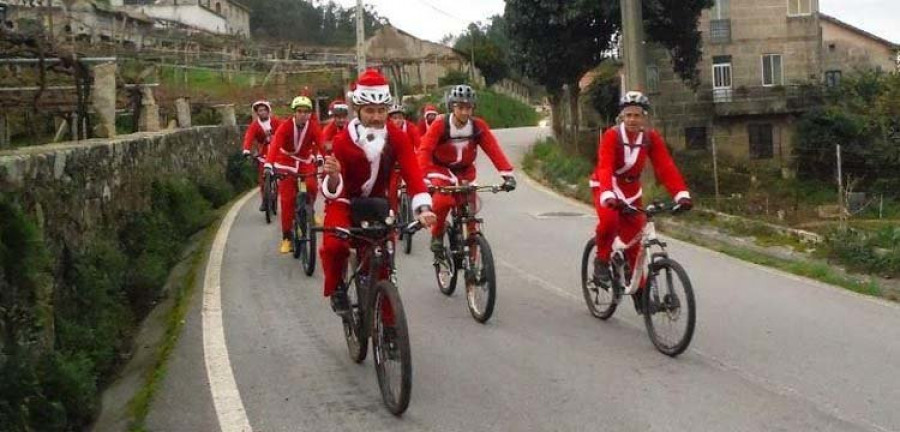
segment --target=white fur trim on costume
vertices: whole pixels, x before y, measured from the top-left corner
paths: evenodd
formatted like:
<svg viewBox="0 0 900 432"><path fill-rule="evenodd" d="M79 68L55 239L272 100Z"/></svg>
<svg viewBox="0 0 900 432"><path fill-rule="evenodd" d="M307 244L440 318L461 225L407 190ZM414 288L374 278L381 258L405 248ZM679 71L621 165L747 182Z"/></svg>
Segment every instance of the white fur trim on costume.
<svg viewBox="0 0 900 432"><path fill-rule="evenodd" d="M589 180L589 182L588 183L590 188L599 188L600 186L600 182L595 180Z"/></svg>
<svg viewBox="0 0 900 432"><path fill-rule="evenodd" d="M675 195L673 199L676 203L682 199L691 199L690 193L687 191L681 191Z"/></svg>
<svg viewBox="0 0 900 432"><path fill-rule="evenodd" d="M630 197L626 197L624 193L621 189L618 184L617 178L613 176L612 181L613 189L619 199L625 202L630 205L639 199L642 195L642 188L638 190L636 194Z"/></svg>
<svg viewBox="0 0 900 432"><path fill-rule="evenodd" d="M599 200L601 205L605 207L607 207L606 202L608 200L617 198L615 193L611 191L605 191L600 195Z"/></svg>
<svg viewBox="0 0 900 432"><path fill-rule="evenodd" d="M624 123L620 124L619 133L626 146L623 146L624 158L624 165L616 171L616 174L622 174L634 167L643 149L643 139L644 135L643 130L638 136L634 145L629 142Z"/></svg>
<svg viewBox="0 0 900 432"><path fill-rule="evenodd" d="M274 169L273 164L269 163L265 163L263 168Z"/></svg>
<svg viewBox="0 0 900 432"><path fill-rule="evenodd" d="M502 177L515 177L513 171L500 171L499 174Z"/></svg>
<svg viewBox="0 0 900 432"><path fill-rule="evenodd" d="M371 91L384 92L389 93L390 89L389 85L383 85L373 86L357 85L355 92L365 91Z"/></svg>
<svg viewBox="0 0 900 432"><path fill-rule="evenodd" d="M437 115L441 114L438 111L434 110L426 110L428 111L424 111L423 116L428 116L429 114L433 114Z"/></svg>
<svg viewBox="0 0 900 432"><path fill-rule="evenodd" d="M282 170L288 171L295 174L299 173L299 164L298 162L295 166L285 165L276 162L273 167Z"/></svg>
<svg viewBox="0 0 900 432"><path fill-rule="evenodd" d="M414 210L418 210L421 206L425 205L432 206L432 197L427 193L420 193L415 195L414 195L411 201L411 205Z"/></svg>
<svg viewBox="0 0 900 432"><path fill-rule="evenodd" d="M450 172L450 176L440 173L431 172L426 175L426 179L430 179L435 178L445 180L450 182L454 185L458 185L459 182L457 177Z"/></svg>
<svg viewBox="0 0 900 432"><path fill-rule="evenodd" d="M333 192L329 190L328 185L328 177L326 177L325 181L322 188L322 193L326 198L331 199L337 199L341 194L343 190L344 184L342 175L338 174L338 183L335 191Z"/></svg>

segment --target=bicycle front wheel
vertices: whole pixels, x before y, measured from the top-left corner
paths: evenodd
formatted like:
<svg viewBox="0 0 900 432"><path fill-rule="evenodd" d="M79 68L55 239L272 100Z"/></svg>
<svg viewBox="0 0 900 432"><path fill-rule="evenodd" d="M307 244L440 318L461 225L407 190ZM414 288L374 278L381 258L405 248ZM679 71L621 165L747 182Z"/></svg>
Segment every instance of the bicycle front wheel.
<svg viewBox="0 0 900 432"><path fill-rule="evenodd" d="M361 363L365 359L368 349L368 335L364 321L365 309L364 311L365 291L358 278L348 282L349 276L356 267L356 254L351 254L348 264L348 270L343 278L346 282L344 287L347 291L350 308L350 312L346 315L342 317L345 337L350 358L357 363Z"/></svg>
<svg viewBox="0 0 900 432"><path fill-rule="evenodd" d="M680 264L668 258L656 260L651 266L650 274L644 287L642 297L645 323L650 338L655 347L664 354L674 357L686 350L692 339L694 331L696 316L694 295L691 283L686 272Z"/></svg>
<svg viewBox="0 0 900 432"><path fill-rule="evenodd" d="M593 316L602 320L606 320L612 316L616 310L618 302L618 297L614 289L608 289L601 286L593 280L594 258L596 255L596 240L592 236L585 245L582 258L581 273L581 280L584 299L589 310Z"/></svg>
<svg viewBox="0 0 900 432"><path fill-rule="evenodd" d="M408 194L404 192L401 196L400 203L400 211L404 221L404 227L414 221L410 198ZM412 241L413 233L405 233L402 239L404 242L404 253L408 255L411 254L412 248Z"/></svg>
<svg viewBox="0 0 900 432"><path fill-rule="evenodd" d="M468 255L469 265L466 274L466 287L467 305L472 316L478 323L486 323L492 315L496 299L496 277L493 257L489 244L482 234L471 235L468 241L469 251Z"/></svg>
<svg viewBox="0 0 900 432"><path fill-rule="evenodd" d="M446 235L449 245L444 245L443 250L440 256L436 256L434 262L434 268L437 282L440 292L447 296L451 296L455 290L457 279L457 263L453 254L457 247L455 246L454 235L449 228Z"/></svg>
<svg viewBox="0 0 900 432"><path fill-rule="evenodd" d="M406 410L409 404L412 384L412 371L411 354L406 316L396 286L385 280L377 283L374 288L372 310L372 334L373 354L377 377L383 400L388 410L393 414L399 416Z"/></svg>
<svg viewBox="0 0 900 432"><path fill-rule="evenodd" d="M303 204L306 199L306 195L302 193L298 195L294 211L293 232L292 238L293 248L293 257L296 259L302 259L305 251L304 238L307 234L308 227L306 225L307 218L306 211L306 206Z"/></svg>

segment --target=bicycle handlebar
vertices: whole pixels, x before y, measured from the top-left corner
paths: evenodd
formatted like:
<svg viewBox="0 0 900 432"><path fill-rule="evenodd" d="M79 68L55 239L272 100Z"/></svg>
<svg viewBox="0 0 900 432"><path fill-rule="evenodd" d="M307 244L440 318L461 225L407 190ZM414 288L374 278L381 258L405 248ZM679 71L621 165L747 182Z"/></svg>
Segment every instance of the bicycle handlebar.
<svg viewBox="0 0 900 432"><path fill-rule="evenodd" d="M435 192L447 194L459 194L475 192L486 192L497 193L510 191L502 185L491 185L485 186L469 185L447 186L428 186L429 192L433 193Z"/></svg>
<svg viewBox="0 0 900 432"><path fill-rule="evenodd" d="M648 216L653 216L664 213L678 214L688 210L683 210L681 205L677 203L668 203L654 202L644 208L637 207L630 204L625 204L622 208L623 213L629 214L642 213Z"/></svg>

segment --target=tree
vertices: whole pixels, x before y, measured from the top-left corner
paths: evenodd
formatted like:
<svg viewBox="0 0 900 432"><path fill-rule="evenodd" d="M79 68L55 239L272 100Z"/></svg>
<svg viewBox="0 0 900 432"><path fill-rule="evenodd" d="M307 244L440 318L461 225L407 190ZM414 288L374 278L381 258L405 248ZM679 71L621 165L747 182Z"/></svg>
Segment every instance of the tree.
<svg viewBox="0 0 900 432"><path fill-rule="evenodd" d="M512 45L513 60L526 76L530 77L547 88L553 114L553 130L558 135L562 133L561 110L564 86L577 90L578 80L603 60L603 53L609 50L616 30L614 16L618 9L607 2L583 0L572 1L554 0L507 0L505 11L505 16ZM570 100L573 116L577 116L578 93L574 90Z"/></svg>
<svg viewBox="0 0 900 432"><path fill-rule="evenodd" d="M480 25L472 22L468 27L467 32L457 38L454 47L457 51L465 53L470 59L474 48L475 65L482 73L488 86L500 81L510 76L509 41L505 33L505 23L502 16L493 16L488 25Z"/></svg>
<svg viewBox="0 0 900 432"><path fill-rule="evenodd" d="M587 89L586 93L594 110L602 116L604 126L612 124L619 112L618 104L620 92L620 80L618 74L618 63L610 62L606 62L598 68L596 75L590 85Z"/></svg>
<svg viewBox="0 0 900 432"><path fill-rule="evenodd" d="M326 3L316 4L302 0L243 0L243 2L253 10L250 19L251 32L256 36L310 44L332 46L354 46L356 39L356 8L345 8L331 1ZM364 25L366 34L370 35L388 21L378 15L373 8L367 6L365 10Z"/></svg>
<svg viewBox="0 0 900 432"><path fill-rule="evenodd" d="M578 80L588 71L600 64L621 31L621 15L618 1L580 0L507 0L505 12L506 23L513 47L513 66L547 88L554 115L553 130L561 134L562 127L559 117L563 86L572 88L571 108L576 117L578 104ZM711 0L644 0L645 29L649 40L661 43L672 54L673 68L685 82L696 83L696 65L701 57L700 34L696 28L702 8L711 6ZM577 118L573 119L573 124L577 124Z"/></svg>

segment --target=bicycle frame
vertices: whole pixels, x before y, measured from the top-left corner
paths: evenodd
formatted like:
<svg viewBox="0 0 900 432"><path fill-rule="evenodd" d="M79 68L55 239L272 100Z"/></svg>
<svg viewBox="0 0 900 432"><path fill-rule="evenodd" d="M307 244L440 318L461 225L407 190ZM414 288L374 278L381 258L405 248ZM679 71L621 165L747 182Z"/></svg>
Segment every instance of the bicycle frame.
<svg viewBox="0 0 900 432"><path fill-rule="evenodd" d="M616 237L613 243L610 262L627 263L627 259L625 254L626 250L639 243L641 246L637 256L631 278L625 283L625 275L620 271L618 275L619 279L617 282L624 290L624 295L634 295L640 289L642 281L652 262L658 257L667 257L666 244L659 240L654 223L650 215L648 215L648 219L640 233L637 235L627 244L622 241L620 237ZM653 247L657 248L661 251L654 253L647 253Z"/></svg>

